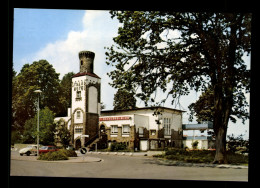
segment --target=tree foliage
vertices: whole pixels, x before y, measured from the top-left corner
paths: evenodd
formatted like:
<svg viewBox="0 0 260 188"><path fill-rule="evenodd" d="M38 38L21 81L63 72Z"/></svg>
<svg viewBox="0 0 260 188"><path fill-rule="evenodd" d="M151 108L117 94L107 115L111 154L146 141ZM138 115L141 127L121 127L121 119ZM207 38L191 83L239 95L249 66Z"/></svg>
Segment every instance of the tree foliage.
<svg viewBox="0 0 260 188"><path fill-rule="evenodd" d="M199 122L205 121L209 121L213 122L214 118L214 94L211 86L205 91L203 92L197 101L189 105L188 107L190 111L190 115L189 120L192 122L194 114L196 117L196 121ZM242 119L243 124L245 120L249 118L249 114L246 108L246 107L250 106L245 102L246 100L245 96L240 93L236 92L233 96L234 105L233 106L232 111L230 115L230 120L234 123L236 123L237 119L238 118Z"/></svg>
<svg viewBox="0 0 260 188"><path fill-rule="evenodd" d="M31 65L26 63L22 68L19 74L15 77L13 77L12 84L12 127L16 129L23 129L23 126L26 120L33 118L37 111L37 101L38 95L33 91L39 89L43 92L40 95L40 108L47 107L51 110L58 113L60 108L58 97L59 98L58 92L59 84L59 75L48 61L44 60L34 61Z"/></svg>
<svg viewBox="0 0 260 188"><path fill-rule="evenodd" d="M39 134L39 138L40 144L46 145L50 145L54 144L54 136L55 130L56 124L55 126L54 120L55 114L47 107L43 108L45 109L40 110L39 117L39 130L40 130ZM37 135L37 113L34 117L27 120L26 121L24 126L24 130L22 138L22 142L25 143L36 143Z"/></svg>
<svg viewBox="0 0 260 188"><path fill-rule="evenodd" d="M121 110L132 109L136 108L136 100L134 96L134 93L130 93L127 91L123 89L118 89L117 93L114 96L114 101L113 106L114 104L114 110Z"/></svg>
<svg viewBox="0 0 260 188"><path fill-rule="evenodd" d="M216 153L215 162L225 162L225 149L227 126L231 114L236 112L238 108L244 108L247 104L244 94L250 91L250 71L241 57L245 54L249 55L251 51L251 23L252 15L247 13L194 13L182 13L167 11L163 12L155 11L111 11L111 17L118 19L121 24L118 30L118 36L113 38L115 44L106 48L107 64L116 68L108 74L113 81L111 85L116 88L123 88L133 93L147 104L149 101L154 102L158 88L167 94L167 97L172 96L172 105L182 95L187 95L193 89L197 91L206 91L209 86L212 86L214 111L213 118L214 131L216 135L217 152ZM166 99L164 99L160 102L164 103ZM237 114L237 117L243 117Z"/></svg>
<svg viewBox="0 0 260 188"><path fill-rule="evenodd" d="M61 105L60 104L59 114L58 112L57 116L66 116L67 114L67 108L71 107L71 94L72 80L72 76L76 73L70 72L66 74L65 74L62 79L59 86L59 102Z"/></svg>
<svg viewBox="0 0 260 188"><path fill-rule="evenodd" d="M51 111L55 112L57 116L65 116L67 113L67 109L71 104L71 79L74 74L72 71L64 75L61 81L59 79L59 75L48 61L44 60L34 61L32 64L25 64L17 76L16 73L13 69L12 86L12 130L17 132L21 134L23 132L25 123L28 120L34 117L37 112L37 101L38 95L33 91L40 89L42 92L39 97L40 97L40 108L48 107Z"/></svg>
<svg viewBox="0 0 260 188"><path fill-rule="evenodd" d="M70 131L69 130L66 126L65 122L60 120L57 122L56 123L56 132L60 142L63 146L65 149L68 145L69 147L69 143L71 139Z"/></svg>

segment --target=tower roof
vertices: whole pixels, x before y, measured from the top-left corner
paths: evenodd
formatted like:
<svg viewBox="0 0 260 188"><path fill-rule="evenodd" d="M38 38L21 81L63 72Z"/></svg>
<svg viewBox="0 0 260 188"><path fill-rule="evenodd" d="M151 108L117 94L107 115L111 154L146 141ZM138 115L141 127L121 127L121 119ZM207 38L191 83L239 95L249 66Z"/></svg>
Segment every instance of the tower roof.
<svg viewBox="0 0 260 188"><path fill-rule="evenodd" d="M85 76L86 75L97 78L101 79L99 76L94 73L86 72L80 73L80 72L72 76L73 77Z"/></svg>
<svg viewBox="0 0 260 188"><path fill-rule="evenodd" d="M95 55L95 53L90 51L80 51L79 54L79 58L81 58L83 56L94 59Z"/></svg>

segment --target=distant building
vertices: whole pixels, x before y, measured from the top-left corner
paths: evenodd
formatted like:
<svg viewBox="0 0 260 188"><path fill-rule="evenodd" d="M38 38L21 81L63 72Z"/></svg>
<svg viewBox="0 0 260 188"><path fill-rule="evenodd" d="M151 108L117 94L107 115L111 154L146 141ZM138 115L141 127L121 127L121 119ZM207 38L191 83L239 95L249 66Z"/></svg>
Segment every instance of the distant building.
<svg viewBox="0 0 260 188"><path fill-rule="evenodd" d="M192 147L192 143L198 140L198 144L197 149L214 149L215 147L215 141L212 137L212 135L210 135L209 136L208 131L213 131L213 126L212 122L204 122L200 124L183 124L182 128L185 135L183 135L183 145L184 149L186 147L190 149L194 148Z"/></svg>

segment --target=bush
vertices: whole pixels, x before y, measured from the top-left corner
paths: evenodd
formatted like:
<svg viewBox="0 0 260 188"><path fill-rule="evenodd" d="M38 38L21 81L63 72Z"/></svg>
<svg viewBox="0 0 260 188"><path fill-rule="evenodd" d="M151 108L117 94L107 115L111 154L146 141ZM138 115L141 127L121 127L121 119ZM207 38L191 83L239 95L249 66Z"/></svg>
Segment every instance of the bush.
<svg viewBox="0 0 260 188"><path fill-rule="evenodd" d="M75 151L68 150L64 149L60 149L60 150L54 152L50 152L43 154L41 154L38 158L38 160L57 161L55 160L66 160L70 159L67 157L77 157L77 155Z"/></svg>
<svg viewBox="0 0 260 188"><path fill-rule="evenodd" d="M75 151L73 150L61 149L57 151L63 153L68 157L77 157L77 155Z"/></svg>
<svg viewBox="0 0 260 188"><path fill-rule="evenodd" d="M248 156L245 156L241 154L237 154L230 151L227 152L227 157L228 163L235 164L248 163Z"/></svg>
<svg viewBox="0 0 260 188"><path fill-rule="evenodd" d="M170 149L164 153L166 154L164 155L186 155L190 152L183 149L173 148L175 149Z"/></svg>
<svg viewBox="0 0 260 188"><path fill-rule="evenodd" d="M197 140L192 143L192 147L193 149L197 149L198 144L199 142Z"/></svg>
<svg viewBox="0 0 260 188"><path fill-rule="evenodd" d="M190 163L209 163L213 162L215 155L215 151L205 150L193 150L187 151L184 149L179 149L175 148L167 151L162 155L154 155L154 157L169 159L169 160L182 161ZM228 150L227 155L228 163L233 164L239 164L248 163L248 156L245 156L241 154L237 154L233 152L229 151Z"/></svg>
<svg viewBox="0 0 260 188"><path fill-rule="evenodd" d="M66 154L62 152L56 151L54 152L50 152L43 154L41 154L38 158L38 160L45 160L49 161L64 160L68 160L68 158Z"/></svg>
<svg viewBox="0 0 260 188"><path fill-rule="evenodd" d="M115 142L113 143L112 143L110 147L110 151L115 151L126 150L127 149L127 145L125 143L119 142L120 143Z"/></svg>

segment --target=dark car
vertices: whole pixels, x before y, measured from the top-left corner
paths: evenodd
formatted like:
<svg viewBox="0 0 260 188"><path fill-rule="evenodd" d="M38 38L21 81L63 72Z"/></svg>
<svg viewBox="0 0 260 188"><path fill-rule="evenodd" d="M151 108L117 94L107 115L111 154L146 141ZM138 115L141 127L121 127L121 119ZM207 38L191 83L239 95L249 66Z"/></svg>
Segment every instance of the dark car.
<svg viewBox="0 0 260 188"><path fill-rule="evenodd" d="M40 148L39 149L39 154L51 152L55 151L59 151L58 150L55 146L44 146Z"/></svg>

